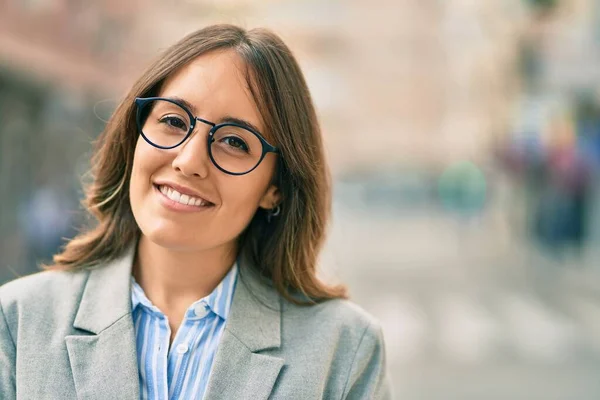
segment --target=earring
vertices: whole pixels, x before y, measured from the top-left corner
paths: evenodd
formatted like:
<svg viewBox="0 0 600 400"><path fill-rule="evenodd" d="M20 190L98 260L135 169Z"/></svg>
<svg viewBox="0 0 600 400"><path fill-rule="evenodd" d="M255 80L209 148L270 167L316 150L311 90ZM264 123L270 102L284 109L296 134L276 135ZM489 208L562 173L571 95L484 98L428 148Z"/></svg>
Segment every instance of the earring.
<svg viewBox="0 0 600 400"><path fill-rule="evenodd" d="M272 217L276 217L280 214L281 210L281 209L280 205L277 205L277 206L267 212L267 222L270 223L272 218Z"/></svg>

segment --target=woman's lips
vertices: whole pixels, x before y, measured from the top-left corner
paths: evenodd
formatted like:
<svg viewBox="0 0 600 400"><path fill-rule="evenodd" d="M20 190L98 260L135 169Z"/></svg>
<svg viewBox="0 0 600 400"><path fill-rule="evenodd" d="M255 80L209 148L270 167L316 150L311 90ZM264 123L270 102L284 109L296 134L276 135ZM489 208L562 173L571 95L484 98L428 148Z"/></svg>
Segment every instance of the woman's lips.
<svg viewBox="0 0 600 400"><path fill-rule="evenodd" d="M212 208L214 204L205 200L184 195L172 189L165 186L161 186L153 185L155 191L163 205L169 209L176 211L195 212L206 210ZM185 205L182 201L182 198L186 203ZM191 199L193 204L189 204Z"/></svg>

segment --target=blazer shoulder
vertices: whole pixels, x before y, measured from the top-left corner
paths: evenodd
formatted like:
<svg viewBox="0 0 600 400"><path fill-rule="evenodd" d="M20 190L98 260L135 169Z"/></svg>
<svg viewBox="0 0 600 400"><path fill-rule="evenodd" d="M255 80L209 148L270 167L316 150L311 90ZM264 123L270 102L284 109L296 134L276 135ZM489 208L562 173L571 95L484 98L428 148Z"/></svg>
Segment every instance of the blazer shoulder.
<svg viewBox="0 0 600 400"><path fill-rule="evenodd" d="M379 320L367 311L357 304L350 300L344 299L331 299L315 305L305 306L298 306L287 302L286 308L288 313L299 316L303 319L315 321L315 324L331 327L333 324L338 330L349 331L358 334L370 333L376 335L381 329Z"/></svg>
<svg viewBox="0 0 600 400"><path fill-rule="evenodd" d="M45 303L56 304L61 304L63 300L78 296L88 276L88 272L84 270L76 271L69 271L47 270L18 278L0 286L0 303L5 309L15 305L30 306L34 304L41 304Z"/></svg>

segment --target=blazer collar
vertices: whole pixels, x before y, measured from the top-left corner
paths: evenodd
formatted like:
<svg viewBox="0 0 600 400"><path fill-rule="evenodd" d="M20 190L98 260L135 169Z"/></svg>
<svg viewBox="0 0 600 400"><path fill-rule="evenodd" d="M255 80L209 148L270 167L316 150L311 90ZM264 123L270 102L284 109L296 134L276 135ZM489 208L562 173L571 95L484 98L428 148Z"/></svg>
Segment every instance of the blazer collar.
<svg viewBox="0 0 600 400"><path fill-rule="evenodd" d="M250 263L244 259L238 259L238 279L229 316L213 362L204 399L246 399L250 398L260 400L269 398L285 360L260 351L279 348L281 344L281 305L282 299L270 283L260 277Z"/></svg>
<svg viewBox="0 0 600 400"><path fill-rule="evenodd" d="M261 351L270 348L278 348L281 344L280 332L281 320L281 297L269 281L259 276L250 262L241 258L238 262L239 267L238 280L234 294L229 318L225 328L253 352Z"/></svg>
<svg viewBox="0 0 600 400"><path fill-rule="evenodd" d="M225 328L233 334L253 352L279 347L281 343L280 339L281 299L276 290L269 281L259 276L251 263L245 259L238 261L238 275L231 307ZM75 328L98 334L131 312L131 273L136 246L130 246L121 257L91 270L74 323Z"/></svg>
<svg viewBox="0 0 600 400"><path fill-rule="evenodd" d="M78 399L95 400L110 398L139 399L139 382L135 332L131 316L130 279L131 267L135 250L132 245L121 257L89 270L88 277L74 321L73 326L83 332L65 337L66 345Z"/></svg>
<svg viewBox="0 0 600 400"><path fill-rule="evenodd" d="M131 274L136 245L132 245L119 257L114 260L97 266L90 270L89 275L73 325L77 329L85 330L95 334L100 333L131 312Z"/></svg>
<svg viewBox="0 0 600 400"><path fill-rule="evenodd" d="M106 394L112 394L112 388L118 388L117 398L139 398L138 368L135 335L131 313L131 272L137 245L133 244L118 258L91 269L73 325L78 329L90 332L85 335L66 336L67 347L79 398L107 398ZM285 360L257 352L281 347L281 297L269 281L259 276L251 263L240 257L238 261L238 276L231 307L212 367L204 399L241 398L249 393L253 393L253 399L268 399Z"/></svg>

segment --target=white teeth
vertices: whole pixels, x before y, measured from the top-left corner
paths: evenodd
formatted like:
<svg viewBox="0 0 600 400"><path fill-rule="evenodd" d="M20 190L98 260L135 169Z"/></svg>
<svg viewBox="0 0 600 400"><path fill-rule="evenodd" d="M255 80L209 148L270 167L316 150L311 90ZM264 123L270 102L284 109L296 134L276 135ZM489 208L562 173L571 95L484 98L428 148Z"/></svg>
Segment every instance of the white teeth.
<svg viewBox="0 0 600 400"><path fill-rule="evenodd" d="M180 193L175 190L163 185L159 186L159 190L169 198L173 200L182 204L188 205L201 206L206 206L208 203L204 200Z"/></svg>

